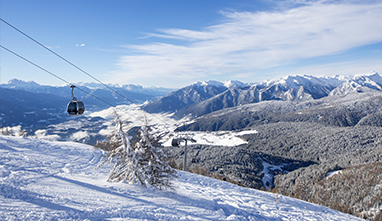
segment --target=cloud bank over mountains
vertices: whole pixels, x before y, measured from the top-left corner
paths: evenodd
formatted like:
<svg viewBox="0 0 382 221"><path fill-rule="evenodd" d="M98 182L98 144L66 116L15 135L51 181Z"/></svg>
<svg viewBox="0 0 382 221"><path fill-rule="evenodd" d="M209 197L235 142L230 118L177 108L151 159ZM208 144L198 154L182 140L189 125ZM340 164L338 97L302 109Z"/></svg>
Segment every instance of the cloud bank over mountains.
<svg viewBox="0 0 382 221"><path fill-rule="evenodd" d="M119 80L127 80L145 77L150 78L174 79L184 80L219 77L226 75L232 78L248 77L264 69L285 65L292 64L304 59L339 54L358 47L382 42L382 25L380 18L382 7L382 3L328 3L319 1L293 8L274 11L242 12L233 11L229 12L221 12L224 18L219 24L209 26L199 30L181 29L159 29L157 33L147 34L148 38L158 38L157 42L140 45L125 45L125 47L134 53L120 57L118 65L121 73L117 75Z"/></svg>

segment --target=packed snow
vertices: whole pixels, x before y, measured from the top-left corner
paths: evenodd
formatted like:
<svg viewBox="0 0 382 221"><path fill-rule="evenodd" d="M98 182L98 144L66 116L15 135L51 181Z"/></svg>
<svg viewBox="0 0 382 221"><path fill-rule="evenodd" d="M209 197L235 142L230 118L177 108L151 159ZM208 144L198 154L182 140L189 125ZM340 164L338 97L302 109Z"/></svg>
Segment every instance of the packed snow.
<svg viewBox="0 0 382 221"><path fill-rule="evenodd" d="M88 145L69 142L53 142L27 138L0 136L0 220L359 220L358 218L324 207L312 204L295 199L243 187L201 176L179 171L178 176L173 182L174 190L170 191L144 188L140 186L123 183L106 183L107 174L110 167L99 170L94 169L100 160L101 152Z"/></svg>

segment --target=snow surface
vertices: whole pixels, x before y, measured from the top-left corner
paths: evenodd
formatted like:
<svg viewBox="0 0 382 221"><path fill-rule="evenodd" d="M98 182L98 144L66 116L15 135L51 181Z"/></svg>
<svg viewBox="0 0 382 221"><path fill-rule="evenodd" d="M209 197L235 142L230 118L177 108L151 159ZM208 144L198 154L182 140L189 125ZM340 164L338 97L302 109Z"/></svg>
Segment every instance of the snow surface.
<svg viewBox="0 0 382 221"><path fill-rule="evenodd" d="M326 178L326 179L338 174L341 174L342 172L342 170L336 170L334 171L328 172L325 178Z"/></svg>
<svg viewBox="0 0 382 221"><path fill-rule="evenodd" d="M141 105L131 104L133 105L119 105L115 107L111 107L98 112L94 112L89 114L90 117L100 117L111 121L114 117L113 115L114 109L122 119L121 120L125 122L129 122L132 124L129 126L142 126L144 121L145 115L149 124L150 125L159 125L165 127L170 124L174 128L164 128L166 131L177 128L173 125L180 123L184 123L184 121L178 121L171 118L171 113L170 115L158 114L151 114L153 113L148 114L142 109ZM108 129L110 131L112 130L113 126L110 124Z"/></svg>
<svg viewBox="0 0 382 221"><path fill-rule="evenodd" d="M274 178L274 174L273 172L277 170L282 171L288 173L289 171L284 170L283 167L289 164L277 165L273 165L266 162L259 156L259 157L262 162L263 168L263 172L264 176L263 176L262 180L264 187L268 190L271 186L272 188L274 187L273 182Z"/></svg>
<svg viewBox="0 0 382 221"><path fill-rule="evenodd" d="M241 187L228 183L201 176L183 172L178 172L178 178L173 181L175 191L163 191L122 183L109 183L105 181L107 176L108 168L93 170L100 159L100 152L87 145L69 142L51 142L28 138L7 137L0 134L0 220L361 220L355 217L324 207L279 195Z"/></svg>
<svg viewBox="0 0 382 221"><path fill-rule="evenodd" d="M171 134L165 136L161 141L165 147L171 146L172 137L170 136L176 135L176 137L188 137L192 138L196 140L196 144L200 144L214 146L227 146L231 147L236 146L243 144L244 144L248 143L239 137L240 136L258 133L256 130L247 130L249 131L235 132L230 131L208 132L179 132ZM191 145L194 143L190 143Z"/></svg>

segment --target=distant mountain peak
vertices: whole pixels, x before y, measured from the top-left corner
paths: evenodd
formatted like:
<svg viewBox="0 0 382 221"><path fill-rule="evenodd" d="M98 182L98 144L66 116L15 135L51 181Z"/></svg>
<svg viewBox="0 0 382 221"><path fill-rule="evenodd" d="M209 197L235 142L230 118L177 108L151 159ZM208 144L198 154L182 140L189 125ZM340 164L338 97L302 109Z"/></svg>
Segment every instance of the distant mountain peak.
<svg viewBox="0 0 382 221"><path fill-rule="evenodd" d="M359 74L354 76L356 78L362 76L366 77L371 76L379 76L380 78L380 75L375 71L371 71L371 72L363 74Z"/></svg>
<svg viewBox="0 0 382 221"><path fill-rule="evenodd" d="M223 81L224 86L228 88L234 88L241 87L245 85L243 82L234 80L230 80L228 81Z"/></svg>
<svg viewBox="0 0 382 221"><path fill-rule="evenodd" d="M353 80L361 80L359 79L373 81L377 83L382 85L382 77L376 72L370 72L372 73L368 73L363 75L357 75L353 77Z"/></svg>
<svg viewBox="0 0 382 221"><path fill-rule="evenodd" d="M214 86L219 87L234 88L241 87L245 85L246 84L240 81L235 80L221 81L209 80L207 81L199 81L192 84L191 87L192 85L201 86Z"/></svg>
<svg viewBox="0 0 382 221"><path fill-rule="evenodd" d="M14 78L14 79L9 80L8 83L9 85L16 86L30 86L28 87L33 86L40 86L39 84L33 81L25 81Z"/></svg>
<svg viewBox="0 0 382 221"><path fill-rule="evenodd" d="M209 80L207 81L198 81L192 84L191 86L214 86L223 87L224 85L223 83L219 81Z"/></svg>

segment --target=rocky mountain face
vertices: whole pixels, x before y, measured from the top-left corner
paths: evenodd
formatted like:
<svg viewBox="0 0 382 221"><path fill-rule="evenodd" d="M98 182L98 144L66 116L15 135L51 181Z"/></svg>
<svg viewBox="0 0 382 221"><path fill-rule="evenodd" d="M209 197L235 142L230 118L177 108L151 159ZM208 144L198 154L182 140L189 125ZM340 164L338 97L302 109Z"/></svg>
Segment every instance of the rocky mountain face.
<svg viewBox="0 0 382 221"><path fill-rule="evenodd" d="M173 92L167 95L144 106L145 110L151 113L168 112L176 112L183 109L206 100L215 96L222 93L228 89L231 88L237 87L238 85L242 86L243 84L239 82L229 82L225 84L221 82L211 81L206 82L198 82Z"/></svg>

